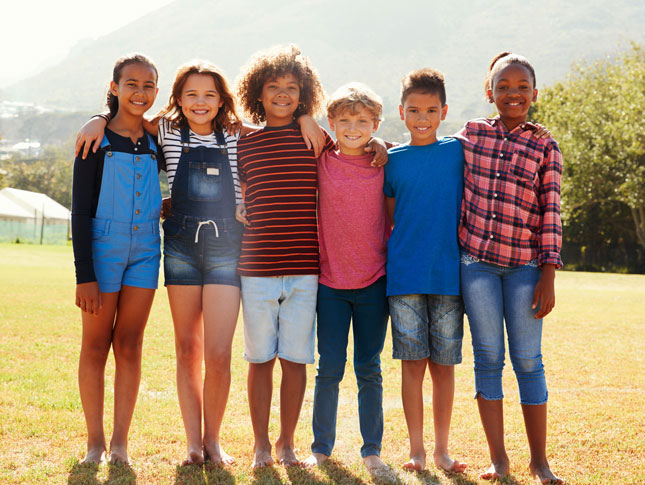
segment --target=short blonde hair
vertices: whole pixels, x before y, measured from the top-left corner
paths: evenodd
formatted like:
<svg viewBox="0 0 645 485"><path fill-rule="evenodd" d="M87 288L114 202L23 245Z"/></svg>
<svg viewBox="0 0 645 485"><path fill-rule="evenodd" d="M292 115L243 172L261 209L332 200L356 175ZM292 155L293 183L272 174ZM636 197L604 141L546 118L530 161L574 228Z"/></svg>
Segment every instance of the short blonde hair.
<svg viewBox="0 0 645 485"><path fill-rule="evenodd" d="M330 97L327 102L327 116L332 119L343 113L348 112L353 115L358 113L361 109L365 108L370 111L375 120L380 120L383 109L382 99L366 85L362 83L354 82L342 86L335 91Z"/></svg>

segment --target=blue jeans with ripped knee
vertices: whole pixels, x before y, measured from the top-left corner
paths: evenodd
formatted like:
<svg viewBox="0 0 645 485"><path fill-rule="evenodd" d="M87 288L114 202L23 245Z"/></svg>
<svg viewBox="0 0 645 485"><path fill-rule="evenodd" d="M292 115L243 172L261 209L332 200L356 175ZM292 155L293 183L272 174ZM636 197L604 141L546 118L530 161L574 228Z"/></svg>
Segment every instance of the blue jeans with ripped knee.
<svg viewBox="0 0 645 485"><path fill-rule="evenodd" d="M503 400L502 375L505 358L504 334L506 329L510 359L517 379L521 403L531 405L546 404L548 395L541 353L542 319L535 319L536 309L531 308L535 287L541 276L541 271L535 262L516 267L505 267L480 261L467 254L462 254L460 269L462 295L471 331L473 347L476 394L487 400Z"/></svg>

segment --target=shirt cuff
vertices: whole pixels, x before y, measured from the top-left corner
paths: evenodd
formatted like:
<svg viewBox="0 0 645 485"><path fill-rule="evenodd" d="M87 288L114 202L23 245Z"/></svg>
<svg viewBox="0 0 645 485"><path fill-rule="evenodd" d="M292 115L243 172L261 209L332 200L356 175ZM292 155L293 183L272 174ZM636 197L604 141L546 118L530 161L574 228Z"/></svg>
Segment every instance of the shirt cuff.
<svg viewBox="0 0 645 485"><path fill-rule="evenodd" d="M546 264L554 264L556 267L556 269L560 269L563 265L561 258L559 253L551 252L541 253L538 257L538 264L540 267Z"/></svg>

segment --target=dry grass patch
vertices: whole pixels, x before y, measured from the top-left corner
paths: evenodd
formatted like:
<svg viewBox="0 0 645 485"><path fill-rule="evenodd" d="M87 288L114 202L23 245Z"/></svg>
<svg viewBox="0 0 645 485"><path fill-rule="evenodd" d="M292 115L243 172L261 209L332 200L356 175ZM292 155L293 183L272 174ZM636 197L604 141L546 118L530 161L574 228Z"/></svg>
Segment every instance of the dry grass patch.
<svg viewBox="0 0 645 485"><path fill-rule="evenodd" d="M361 464L355 381L350 361L341 387L336 448L331 462L316 470L274 468L252 471L252 433L246 396L246 364L242 358L241 319L234 340L233 383L222 432L223 446L238 462L230 468L178 466L185 454L185 439L176 395L173 332L165 289L158 292L145 335L142 384L130 434L131 468L81 465L85 447L85 426L76 383L77 361L80 345L80 317L73 303L74 275L71 248L0 244L0 483L16 483L267 484L295 483L300 484L478 484L478 474L488 466L487 448L473 396L474 392L470 335L466 330L463 364L457 367L455 404L451 440L452 455L470 465L465 476L447 476L430 464L423 474L406 473L399 468L408 456L407 436L401 403L399 363L391 359L391 342L389 334L383 355L385 428L382 457L392 472L372 478ZM545 322L544 355L550 393L548 453L553 469L573 484L645 484L645 376L645 276L561 272L556 279L558 301L554 312ZM505 379L507 444L514 474L505 483L533 483L526 468L529 457L514 377L508 364ZM308 387L295 442L303 459L309 452L315 368L308 368ZM106 381L106 431L111 431L113 360L109 360ZM427 406L425 432L428 453L432 452L431 387L428 377L425 388ZM275 439L279 430L277 391L272 404L271 436ZM276 391L281 373L276 365Z"/></svg>

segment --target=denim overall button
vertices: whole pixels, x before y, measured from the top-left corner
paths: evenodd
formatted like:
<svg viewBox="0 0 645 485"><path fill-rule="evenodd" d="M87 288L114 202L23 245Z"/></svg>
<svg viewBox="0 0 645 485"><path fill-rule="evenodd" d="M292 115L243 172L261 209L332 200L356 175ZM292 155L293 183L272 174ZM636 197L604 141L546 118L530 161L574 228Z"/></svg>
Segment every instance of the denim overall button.
<svg viewBox="0 0 645 485"><path fill-rule="evenodd" d="M133 228L134 231L137 231L138 230L138 226L136 224Z"/></svg>
<svg viewBox="0 0 645 485"><path fill-rule="evenodd" d="M151 154L151 158L154 160L156 160L156 155L155 154Z"/></svg>
<svg viewBox="0 0 645 485"><path fill-rule="evenodd" d="M140 179L141 178L141 174L137 174L137 179Z"/></svg>
<svg viewBox="0 0 645 485"><path fill-rule="evenodd" d="M109 157L113 157L111 156L113 155L111 151L109 151L105 154Z"/></svg>
<svg viewBox="0 0 645 485"><path fill-rule="evenodd" d="M136 161L140 161L141 160L140 156L136 156L135 159Z"/></svg>
<svg viewBox="0 0 645 485"><path fill-rule="evenodd" d="M136 215L139 215L140 214L140 210L138 209L136 209L135 212Z"/></svg>
<svg viewBox="0 0 645 485"><path fill-rule="evenodd" d="M137 198L138 197L141 195L139 191L137 191L136 194Z"/></svg>

